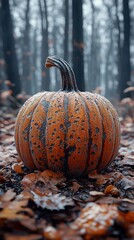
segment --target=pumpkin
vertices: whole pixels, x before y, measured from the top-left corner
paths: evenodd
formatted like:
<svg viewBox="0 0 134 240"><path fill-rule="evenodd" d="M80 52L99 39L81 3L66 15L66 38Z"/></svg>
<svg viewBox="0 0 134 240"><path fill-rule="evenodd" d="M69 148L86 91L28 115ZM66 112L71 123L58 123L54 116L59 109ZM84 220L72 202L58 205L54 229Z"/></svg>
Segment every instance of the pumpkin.
<svg viewBox="0 0 134 240"><path fill-rule="evenodd" d="M57 92L51 92L45 91L36 94L27 100L20 110L17 117L15 129L15 139L17 151L24 164L30 169L36 169L43 170L48 169L61 172L74 176L78 176L85 175L94 170L101 171L107 167L110 164L117 154L119 146L120 134L120 127L117 112L111 103L105 98L99 95L88 92L80 92L77 87L74 72L67 62L55 56L46 58L46 67L49 68L54 66L60 69L62 80L62 89Z"/></svg>

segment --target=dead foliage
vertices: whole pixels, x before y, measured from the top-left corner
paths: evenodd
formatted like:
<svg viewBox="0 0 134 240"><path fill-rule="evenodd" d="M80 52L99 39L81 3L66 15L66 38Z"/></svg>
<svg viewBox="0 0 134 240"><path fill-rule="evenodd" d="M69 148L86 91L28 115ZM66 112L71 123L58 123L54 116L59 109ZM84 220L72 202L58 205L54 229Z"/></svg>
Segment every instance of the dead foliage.
<svg viewBox="0 0 134 240"><path fill-rule="evenodd" d="M68 179L61 173L55 173L49 170L43 172L37 171L31 171L25 167L18 157L15 147L14 138L14 128L17 111L15 110L10 111L5 108L1 108L0 113L0 127L1 131L0 136L0 239L13 240L64 240L88 240L105 239L109 240L126 239L134 239L134 124L132 116L121 117L121 142L119 154L107 170L98 175L95 171L86 178L78 179Z"/></svg>

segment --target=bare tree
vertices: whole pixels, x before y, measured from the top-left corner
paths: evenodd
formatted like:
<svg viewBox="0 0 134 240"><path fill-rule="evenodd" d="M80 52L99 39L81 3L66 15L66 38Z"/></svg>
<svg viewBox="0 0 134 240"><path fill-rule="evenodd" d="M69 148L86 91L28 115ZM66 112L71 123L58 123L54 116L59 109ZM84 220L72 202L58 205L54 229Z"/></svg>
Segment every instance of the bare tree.
<svg viewBox="0 0 134 240"><path fill-rule="evenodd" d="M89 86L90 86L90 90L94 90L95 89L97 84L96 83L96 67L95 69L96 61L96 47L95 40L96 42L95 35L95 10L94 1L92 0L90 0L92 12L92 18L91 16L92 21L91 28L91 46L90 57L89 76L90 81Z"/></svg>
<svg viewBox="0 0 134 240"><path fill-rule="evenodd" d="M38 25L37 23L35 30L34 28L33 40L32 38L33 42L33 51L32 66L32 71L33 75L32 73L33 80L32 89L32 93L34 93L38 90L37 87L37 78L36 74L37 68L37 56L38 52L37 37L37 33Z"/></svg>
<svg viewBox="0 0 134 240"><path fill-rule="evenodd" d="M83 2L82 0L72 0L72 10L73 30L72 37L73 35L73 68L75 72L77 82L79 90L83 91L85 89L84 74L84 51L83 34L83 12L82 8Z"/></svg>
<svg viewBox="0 0 134 240"><path fill-rule="evenodd" d="M50 75L48 70L44 69L44 64L46 59L49 54L48 37L48 16L46 0L39 0L39 4L41 19L41 32L42 36L41 51L41 60L42 76L41 89L44 90L49 90L50 88Z"/></svg>
<svg viewBox="0 0 134 240"><path fill-rule="evenodd" d="M13 91L13 95L16 96L21 90L19 72L18 67L18 63L16 53L14 36L13 31L13 24L10 9L9 0L1 0L1 19L2 31L3 53L6 64L6 71L8 79L12 84L10 84L9 88Z"/></svg>
<svg viewBox="0 0 134 240"><path fill-rule="evenodd" d="M122 55L121 57L122 51L121 36L121 31L120 22L119 15L118 4L118 0L115 0L115 13L116 19L115 24L116 24L115 28L117 28L117 35L116 33L117 37L117 67L118 71L117 75L118 87L119 92L120 90L120 84L122 80L121 77L122 79L121 72L121 63Z"/></svg>
<svg viewBox="0 0 134 240"><path fill-rule="evenodd" d="M30 10L30 0L27 0L26 4L25 19L24 38L23 36L23 69L22 84L23 90L27 92L29 94L31 94L31 67L30 69L31 61L31 57L30 40L30 21L29 23L30 18L29 14Z"/></svg>
<svg viewBox="0 0 134 240"><path fill-rule="evenodd" d="M113 64L113 41L114 43L113 34L113 22L114 22L111 9L112 9L112 6L108 3L103 0L103 2L106 7L108 15L108 18L109 20L107 24L107 28L109 33L109 42L106 54L106 58L105 73L105 94L108 98L111 94L111 92L114 86L113 68L112 66ZM112 88L110 85L110 80L112 80Z"/></svg>
<svg viewBox="0 0 134 240"><path fill-rule="evenodd" d="M2 28L1 24L0 25L0 90L3 90L5 88L4 83L3 74L4 70L3 72L4 65L3 52L2 35ZM0 9L0 23L1 23L1 8Z"/></svg>
<svg viewBox="0 0 134 240"><path fill-rule="evenodd" d="M64 6L65 4L65 27L64 42L64 58L67 62L68 61L69 47L69 0L64 0L65 2Z"/></svg>
<svg viewBox="0 0 134 240"><path fill-rule="evenodd" d="M124 26L123 35L124 35L122 51L121 66L121 78L119 83L120 99L130 96L130 94L125 94L124 91L129 85L130 77L130 43L130 13L129 4L129 0L122 0L123 8L123 20Z"/></svg>
<svg viewBox="0 0 134 240"><path fill-rule="evenodd" d="M56 15L55 11L57 3L56 0L53 0L53 3L52 7L55 14L54 13L52 17L53 21L53 27L52 31L53 47L54 55L58 55L58 48L57 50L58 44L58 39L59 37L57 33L58 33L59 27L57 24L56 19L57 16ZM55 91L59 89L61 84L60 84L61 82L59 76L58 69L56 68L53 69L55 76Z"/></svg>

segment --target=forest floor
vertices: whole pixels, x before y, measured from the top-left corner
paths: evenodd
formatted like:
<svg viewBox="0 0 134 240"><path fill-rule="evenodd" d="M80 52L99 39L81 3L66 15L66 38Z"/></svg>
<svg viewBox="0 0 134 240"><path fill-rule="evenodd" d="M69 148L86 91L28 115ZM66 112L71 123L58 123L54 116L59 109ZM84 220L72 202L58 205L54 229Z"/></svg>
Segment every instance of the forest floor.
<svg viewBox="0 0 134 240"><path fill-rule="evenodd" d="M102 174L93 173L84 179L68 179L60 173L55 173L51 171L47 170L43 172L37 171L32 172L25 167L20 161L16 151L14 140L14 131L15 121L18 110L14 110L7 107L1 107L0 112L0 127L1 131L0 140L0 239L11 240L83 240L81 239L90 240L103 239L110 240L125 239L134 239L134 123L131 114L126 116L120 117L121 127L121 142L118 156L108 168Z"/></svg>

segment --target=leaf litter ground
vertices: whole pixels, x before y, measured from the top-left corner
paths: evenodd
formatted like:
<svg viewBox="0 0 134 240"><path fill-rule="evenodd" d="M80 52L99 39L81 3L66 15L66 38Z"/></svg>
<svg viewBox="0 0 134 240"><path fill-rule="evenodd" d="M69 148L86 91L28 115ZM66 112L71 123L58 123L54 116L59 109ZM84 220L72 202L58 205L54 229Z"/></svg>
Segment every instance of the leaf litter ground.
<svg viewBox="0 0 134 240"><path fill-rule="evenodd" d="M14 137L14 128L17 111L5 108L0 109L0 127L1 131L0 138L0 239L13 240L72 240L88 240L105 239L110 240L125 239L134 239L134 122L131 116L120 118L121 122L121 143L119 153L113 163L109 166L107 170L99 174L95 172L91 174L85 179L68 179L60 173L55 173L51 171L47 170L43 172L37 171L31 171L24 166L20 161L15 148Z"/></svg>

